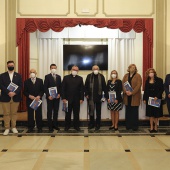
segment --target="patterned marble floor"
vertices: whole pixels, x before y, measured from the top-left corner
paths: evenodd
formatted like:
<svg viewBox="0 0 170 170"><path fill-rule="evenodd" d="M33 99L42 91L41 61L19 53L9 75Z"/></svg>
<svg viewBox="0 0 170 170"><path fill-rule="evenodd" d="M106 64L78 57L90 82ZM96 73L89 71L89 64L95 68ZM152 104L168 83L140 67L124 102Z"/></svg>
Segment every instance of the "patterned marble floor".
<svg viewBox="0 0 170 170"><path fill-rule="evenodd" d="M34 133L28 137L26 134L24 129L19 135L0 136L0 169L6 169L11 170L15 169L20 170L85 170L146 170L158 170L162 169L165 170L169 170L170 164L170 136L162 134L150 135L145 134L141 135L137 134L130 135L113 135L105 136L100 134L96 135L87 136L83 135L75 136L71 135L62 135L62 133L59 135L55 135L55 131L51 136L44 133L39 136Z"/></svg>
<svg viewBox="0 0 170 170"><path fill-rule="evenodd" d="M109 127L101 127L99 131L98 129L97 131L94 129L88 130L87 127L81 127L81 130L79 131L74 130L76 129L71 128L66 132L62 126L60 129L60 131L55 130L52 133L48 131L48 128L43 128L43 129L42 133L38 133L38 131L35 127L32 133L27 133L28 129L25 127L18 127L18 130L19 132L17 136L35 136L33 135L41 136L45 136L43 135L50 136L88 136L114 136L129 135L133 136L138 135L152 135L150 136L157 135L169 135L170 133L170 126L162 126L158 128L158 132L156 133L150 133L149 131L149 127L143 126L145 127L138 127L140 128L136 131L130 130L126 130L124 126L121 127L120 126L118 131L113 130L109 130ZM0 127L0 136L3 135L4 129L3 127ZM9 135L14 136L14 134L10 131Z"/></svg>

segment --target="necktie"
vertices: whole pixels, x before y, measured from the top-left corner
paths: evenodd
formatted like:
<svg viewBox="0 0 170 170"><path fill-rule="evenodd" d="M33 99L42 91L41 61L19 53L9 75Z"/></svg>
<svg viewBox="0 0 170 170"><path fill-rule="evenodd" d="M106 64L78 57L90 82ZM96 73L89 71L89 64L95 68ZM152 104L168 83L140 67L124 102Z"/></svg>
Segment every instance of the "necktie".
<svg viewBox="0 0 170 170"><path fill-rule="evenodd" d="M54 73L53 76L54 82L56 82L56 75Z"/></svg>

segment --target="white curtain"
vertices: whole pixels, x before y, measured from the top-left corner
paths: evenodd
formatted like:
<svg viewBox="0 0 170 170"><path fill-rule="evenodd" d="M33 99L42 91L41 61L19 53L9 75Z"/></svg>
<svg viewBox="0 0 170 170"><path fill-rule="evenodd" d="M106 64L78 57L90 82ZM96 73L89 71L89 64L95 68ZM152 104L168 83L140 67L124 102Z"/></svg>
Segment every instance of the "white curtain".
<svg viewBox="0 0 170 170"><path fill-rule="evenodd" d="M44 76L50 72L50 65L54 63L55 64L57 65L57 74L59 74L62 78L63 74L63 39L57 39L43 38L41 39L42 38L38 39L38 47L39 69L38 67L39 77L43 79L44 79Z"/></svg>
<svg viewBox="0 0 170 170"><path fill-rule="evenodd" d="M59 74L62 78L63 76L63 39L53 39L47 38L49 39L44 38L40 39L38 39L38 52L39 66L38 70L40 79L41 78L44 79L45 75L50 73L50 65L52 64L56 64L57 66L57 74ZM47 119L47 106L46 97L44 94L42 101L43 99L42 111L42 115L43 119Z"/></svg>
<svg viewBox="0 0 170 170"><path fill-rule="evenodd" d="M134 43L134 39L108 39L108 78L110 78L110 74L112 70L117 70L119 75L119 78L122 79L124 75L127 71L128 66L133 63L135 63Z"/></svg>

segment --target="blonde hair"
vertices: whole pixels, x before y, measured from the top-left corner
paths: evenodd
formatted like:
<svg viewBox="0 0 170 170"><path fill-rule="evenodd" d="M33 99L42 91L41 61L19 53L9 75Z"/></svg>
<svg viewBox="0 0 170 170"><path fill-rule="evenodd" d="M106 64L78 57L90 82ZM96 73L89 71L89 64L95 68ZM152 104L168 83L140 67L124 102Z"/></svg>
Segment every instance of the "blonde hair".
<svg viewBox="0 0 170 170"><path fill-rule="evenodd" d="M110 80L113 80L112 76L112 72L116 72L116 76L117 74L116 79L118 79L118 72L116 70L112 70L110 74Z"/></svg>
<svg viewBox="0 0 170 170"><path fill-rule="evenodd" d="M138 72L137 68L135 64L130 64L128 67L127 72L130 72L130 68L133 66L135 66L135 72Z"/></svg>

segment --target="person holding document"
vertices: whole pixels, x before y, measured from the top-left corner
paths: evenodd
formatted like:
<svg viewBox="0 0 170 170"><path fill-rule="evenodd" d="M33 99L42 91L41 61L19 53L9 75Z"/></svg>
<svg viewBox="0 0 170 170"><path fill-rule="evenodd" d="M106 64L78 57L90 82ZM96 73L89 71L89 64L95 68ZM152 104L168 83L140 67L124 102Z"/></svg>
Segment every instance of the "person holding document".
<svg viewBox="0 0 170 170"><path fill-rule="evenodd" d="M62 97L63 103L67 103L68 105L68 111L65 111L65 131L67 131L70 129L71 125L71 114L73 109L73 118L74 116L73 125L75 130L80 131L80 125L79 116L80 108L80 104L83 103L84 99L84 88L83 79L82 77L77 75L79 70L80 69L76 66L73 66L71 70L71 74L64 76L62 84Z"/></svg>
<svg viewBox="0 0 170 170"><path fill-rule="evenodd" d="M27 133L32 133L35 126L34 115L34 110L35 112L35 116L36 124L38 129L38 133L41 133L42 131L42 105L40 101L40 104L37 109L36 102L37 100L37 102L42 100L42 96L44 95L44 91L43 80L37 77L37 73L35 69L31 69L30 72L30 78L26 80L25 79L24 86L24 95L26 96L26 100L28 115L28 129ZM35 106L35 108L33 107L31 108L30 106L33 101L36 101L33 104L33 106Z"/></svg>
<svg viewBox="0 0 170 170"><path fill-rule="evenodd" d="M90 123L89 121L88 129L91 129L95 127L95 130L99 130L100 129L101 121L101 105L102 101L105 101L102 99L108 98L107 93L107 89L105 80L104 76L100 73L99 72L99 67L96 65L95 64L92 68L92 73L88 74L85 83L85 95L88 101L89 111ZM96 109L96 113L95 115L95 111ZM96 115L96 119L95 121L95 117Z"/></svg>
<svg viewBox="0 0 170 170"><path fill-rule="evenodd" d="M57 74L56 75L57 68L56 64L51 64L50 67L51 73L45 76L44 85L44 90L46 95L47 103L47 115L49 131L52 132L53 132L53 128L57 130L61 130L60 129L58 126L58 115L59 105L61 90L61 76ZM52 113L53 115L53 121L52 118Z"/></svg>
<svg viewBox="0 0 170 170"><path fill-rule="evenodd" d="M139 108L141 96L141 90L142 80L141 75L137 73L137 68L135 64L130 64L127 70L128 73L124 75L122 82L123 84L123 101L126 107L125 110L125 114L126 128L127 130L131 129L135 131L138 130L139 109Z"/></svg>
<svg viewBox="0 0 170 170"><path fill-rule="evenodd" d="M146 78L144 93L143 97L143 101L146 105L146 117L147 115L150 119L150 132L152 133L156 133L158 131L157 126L158 122L158 118L163 116L163 112L161 103L160 104L160 107L157 107L157 105L153 103L155 103L161 101L163 92L164 91L163 80L161 78L157 77L157 74L155 70L156 69L150 68L146 71ZM149 98L154 101L150 101L150 103L148 102Z"/></svg>
<svg viewBox="0 0 170 170"><path fill-rule="evenodd" d="M119 78L118 80L118 74L116 70L112 70L110 76L110 80L108 80L107 85L108 97L109 95L108 100L108 104L107 106L111 113L112 126L108 129L110 130L115 129L113 130L118 130L119 113L119 110L123 109L122 108L122 98L121 94L122 90L122 82Z"/></svg>
<svg viewBox="0 0 170 170"><path fill-rule="evenodd" d="M14 69L14 65L15 67L14 61L8 61L7 64L8 71L6 72L1 74L0 79L1 98L3 112L4 114L4 122L5 130L3 134L4 135L8 135L10 130L10 121L11 123L11 129L13 133L18 133L17 129L16 128L17 112L19 104L19 103L21 100L21 96L22 80L21 75L15 72Z"/></svg>
<svg viewBox="0 0 170 170"><path fill-rule="evenodd" d="M169 116L170 114L170 74L167 74L165 79L164 86L165 91L166 95L167 109L168 107Z"/></svg>

